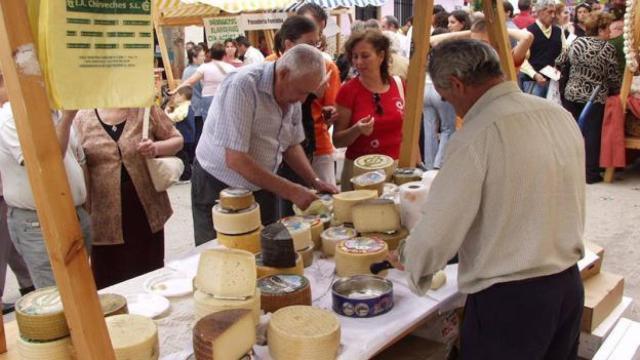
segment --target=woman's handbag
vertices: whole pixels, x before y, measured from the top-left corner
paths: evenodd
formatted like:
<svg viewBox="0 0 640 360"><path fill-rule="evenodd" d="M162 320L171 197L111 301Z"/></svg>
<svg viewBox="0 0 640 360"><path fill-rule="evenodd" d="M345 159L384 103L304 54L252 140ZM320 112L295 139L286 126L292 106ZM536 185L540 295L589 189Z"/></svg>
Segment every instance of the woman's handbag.
<svg viewBox="0 0 640 360"><path fill-rule="evenodd" d="M180 177L184 170L184 165L181 159L174 156L167 156L169 157L151 158L147 158L146 162L153 185L157 192L164 192L172 185L178 182ZM143 118L143 123L142 136L143 140L149 139L149 128L150 108L145 108Z"/></svg>

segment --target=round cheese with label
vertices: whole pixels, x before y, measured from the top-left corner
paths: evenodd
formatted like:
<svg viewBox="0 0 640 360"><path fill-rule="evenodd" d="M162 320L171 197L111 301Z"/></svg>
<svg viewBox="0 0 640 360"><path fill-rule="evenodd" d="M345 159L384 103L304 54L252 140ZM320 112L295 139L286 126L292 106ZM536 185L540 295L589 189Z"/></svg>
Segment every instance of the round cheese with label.
<svg viewBox="0 0 640 360"><path fill-rule="evenodd" d="M386 181L386 175L381 169L376 171L371 171L354 177L350 180L355 190L376 190L379 196L383 194L385 181Z"/></svg>
<svg viewBox="0 0 640 360"><path fill-rule="evenodd" d="M299 275L287 275L280 274L262 277L258 281L258 287L261 293L261 307L266 313L270 312L274 312L284 307L296 305L311 305L311 290L309 281L306 277Z"/></svg>
<svg viewBox="0 0 640 360"><path fill-rule="evenodd" d="M261 227L260 207L257 203L253 203L249 208L238 211L225 210L220 204L215 205L212 210L214 227L217 232L229 235L236 235L250 233Z"/></svg>
<svg viewBox="0 0 640 360"><path fill-rule="evenodd" d="M286 227L289 232L294 243L294 249L297 251L307 248L313 245L311 230L311 225L301 217L297 216L290 217L285 217L279 221Z"/></svg>
<svg viewBox="0 0 640 360"><path fill-rule="evenodd" d="M38 289L20 298L15 304L16 319L20 335L26 339L31 340L35 340L46 341L63 338L69 335L69 331L64 314L62 302L57 287L53 286Z"/></svg>
<svg viewBox="0 0 640 360"><path fill-rule="evenodd" d="M322 220L320 216L316 215L309 215L301 217L304 221L310 225L311 232L311 236L314 248L319 249L321 245L321 235L324 230L324 225Z"/></svg>
<svg viewBox="0 0 640 360"><path fill-rule="evenodd" d="M399 186L406 183L416 181L422 181L423 171L417 168L399 168L394 171L394 183Z"/></svg>
<svg viewBox="0 0 640 360"><path fill-rule="evenodd" d="M392 232L388 233L382 232L374 232L364 233L360 234L364 237L367 237L382 240L387 243L388 247L390 251L397 249L400 242L408 237L409 231L405 227L401 227L399 230Z"/></svg>
<svg viewBox="0 0 640 360"><path fill-rule="evenodd" d="M282 308L273 314L269 323L267 332L269 352L272 358L280 360L333 360L337 357L340 344L340 323L336 315L329 311L309 306L298 305Z"/></svg>
<svg viewBox="0 0 640 360"><path fill-rule="evenodd" d="M340 277L345 277L366 274L371 274L370 267L371 264L385 261L388 255L388 246L384 241L376 239L364 237L360 237L342 241L336 247L335 261L336 267L336 274ZM386 276L386 271L377 274L380 276Z"/></svg>
<svg viewBox="0 0 640 360"><path fill-rule="evenodd" d="M298 252L298 253L302 257L304 269L312 265L313 263L313 258L314 248L312 247L308 247L299 251Z"/></svg>
<svg viewBox="0 0 640 360"><path fill-rule="evenodd" d="M115 354L116 359L159 359L159 344L157 326L153 320L145 316L129 314L111 316L105 319L107 328Z"/></svg>
<svg viewBox="0 0 640 360"><path fill-rule="evenodd" d="M385 155L377 154L371 154L358 157L354 162L353 175L357 176L364 173L376 170L381 170L385 173L387 181L391 179L393 175L395 168L395 164L394 160L390 157Z"/></svg>
<svg viewBox="0 0 640 360"><path fill-rule="evenodd" d="M219 199L219 203L222 208L226 210L237 211L247 209L251 207L255 202L254 195L250 190L239 188L226 188L220 192Z"/></svg>
<svg viewBox="0 0 640 360"><path fill-rule="evenodd" d="M255 254L261 251L261 232L262 228L261 227L253 231L245 234L235 235L230 235L219 233L217 233L217 241L222 245L228 248L244 250Z"/></svg>
<svg viewBox="0 0 640 360"><path fill-rule="evenodd" d="M321 234L322 244L322 249L323 253L327 256L334 256L335 252L335 248L338 243L342 241L354 238L357 236L356 230L352 228L343 226L339 226L335 227L332 227L326 230Z"/></svg>

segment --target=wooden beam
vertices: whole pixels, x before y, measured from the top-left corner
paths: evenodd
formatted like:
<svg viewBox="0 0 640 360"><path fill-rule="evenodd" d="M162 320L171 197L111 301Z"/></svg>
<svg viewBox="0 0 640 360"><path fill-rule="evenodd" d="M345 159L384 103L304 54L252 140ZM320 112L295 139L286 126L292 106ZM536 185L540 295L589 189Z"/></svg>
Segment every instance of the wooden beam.
<svg viewBox="0 0 640 360"><path fill-rule="evenodd" d="M274 50L275 46L274 39L275 35L275 31L271 29L264 31L265 40L267 44L268 49L272 51L276 51Z"/></svg>
<svg viewBox="0 0 640 360"><path fill-rule="evenodd" d="M161 26L203 26L203 16L190 16L188 17L164 18L160 17L158 20L158 24Z"/></svg>
<svg viewBox="0 0 640 360"><path fill-rule="evenodd" d="M401 145L399 163L399 167L413 167L417 164L419 153L419 138L423 106L423 102L425 79L427 56L430 44L430 31L432 20L433 4L433 0L425 0L423 1L415 1L414 6L413 41L415 45L415 50L411 57L408 75L407 88L405 99L405 117L403 125L403 137Z"/></svg>
<svg viewBox="0 0 640 360"><path fill-rule="evenodd" d="M0 60L13 112L39 220L56 281L61 297L76 352L79 359L115 359L98 298L94 280L83 243L83 237L78 220L54 127L44 83L36 55L36 46L29 23L25 1L0 0ZM20 64L13 58L21 57Z"/></svg>
<svg viewBox="0 0 640 360"><path fill-rule="evenodd" d="M336 35L336 54L335 52L336 59L341 53L341 26L342 14L338 13L334 16L336 16L336 20L338 28L339 29Z"/></svg>
<svg viewBox="0 0 640 360"><path fill-rule="evenodd" d="M169 90L174 90L177 86L174 76L173 71L171 64L167 46L166 40L164 35L162 26L160 26L160 14L156 1L156 5L152 7L152 13L155 32L158 40L158 45L160 49L161 55L163 61L163 65L168 82ZM177 57L181 54L176 54Z"/></svg>
<svg viewBox="0 0 640 360"><path fill-rule="evenodd" d="M487 31L493 46L499 55L502 68L508 80L513 81L517 80L514 61L513 62L512 50L506 27L506 18L503 6L503 0L484 0L483 3L485 20L487 27Z"/></svg>

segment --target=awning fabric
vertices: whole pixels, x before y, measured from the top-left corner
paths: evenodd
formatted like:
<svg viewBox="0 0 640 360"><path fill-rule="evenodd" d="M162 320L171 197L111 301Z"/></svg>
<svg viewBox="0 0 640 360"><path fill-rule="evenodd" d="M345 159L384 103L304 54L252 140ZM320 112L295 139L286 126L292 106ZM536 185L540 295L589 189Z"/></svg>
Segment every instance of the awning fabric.
<svg viewBox="0 0 640 360"><path fill-rule="evenodd" d="M295 10L301 6L305 3L316 3L324 8L333 9L341 7L351 7L356 6L360 7L373 6L380 6L384 4L388 0L304 0L296 3L291 6L290 10Z"/></svg>

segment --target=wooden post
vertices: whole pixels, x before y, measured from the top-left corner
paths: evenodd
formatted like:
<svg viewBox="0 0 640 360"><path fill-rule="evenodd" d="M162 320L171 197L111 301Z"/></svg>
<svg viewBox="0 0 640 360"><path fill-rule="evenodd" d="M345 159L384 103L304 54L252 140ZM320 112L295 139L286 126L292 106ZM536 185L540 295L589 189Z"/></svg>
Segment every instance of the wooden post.
<svg viewBox="0 0 640 360"><path fill-rule="evenodd" d="M403 137L400 150L399 167L414 167L418 161L419 147L418 143L420 131L423 102L425 79L427 56L430 44L430 29L432 21L433 4L433 0L414 1L414 14L413 33L412 37L415 45L415 50L411 57L408 75L407 88L405 106L405 117L403 125Z"/></svg>
<svg viewBox="0 0 640 360"><path fill-rule="evenodd" d="M275 51L275 46L274 40L275 34L274 30L270 29L271 30L265 30L264 32L265 40L270 51Z"/></svg>
<svg viewBox="0 0 640 360"><path fill-rule="evenodd" d="M77 217L51 116L48 100L35 51L36 47L30 28L25 1L0 0L0 59L21 145L42 231L58 288L60 292L66 318L70 329L78 359L115 359L98 298L96 288L83 243L83 237ZM21 58L19 65L13 58Z"/></svg>
<svg viewBox="0 0 640 360"><path fill-rule="evenodd" d="M6 335L5 337L4 321L3 316L4 315L0 314L0 354L3 354L7 352ZM4 309L3 308L2 304L0 302L0 310Z"/></svg>
<svg viewBox="0 0 640 360"><path fill-rule="evenodd" d="M506 19L503 6L503 0L484 0L483 3L485 19L487 27L487 31L493 46L499 55L502 68L508 80L513 81L517 80L510 43L506 27Z"/></svg>
<svg viewBox="0 0 640 360"><path fill-rule="evenodd" d="M336 14L336 20L338 28L339 29L336 35L336 54L335 52L336 59L341 53L341 25L342 15L343 14L340 13Z"/></svg>
<svg viewBox="0 0 640 360"><path fill-rule="evenodd" d="M633 74L629 68L625 67L623 79L620 91L620 98L623 110L624 115L626 112L627 105L633 79ZM640 49L640 11L636 11L634 21L634 27L635 31L634 36L634 40L632 40L632 44L638 49ZM629 149L640 149L640 139L627 138L625 142L625 147ZM604 180L607 184L613 182L614 178L615 168L606 168L604 176Z"/></svg>
<svg viewBox="0 0 640 360"><path fill-rule="evenodd" d="M153 20L155 32L158 40L158 45L160 49L161 55L163 61L163 65L168 82L169 90L174 90L177 86L172 69L165 37L162 28L160 18L160 12L158 8L158 2L154 3L157 4L152 7ZM176 56L180 56L177 53Z"/></svg>

